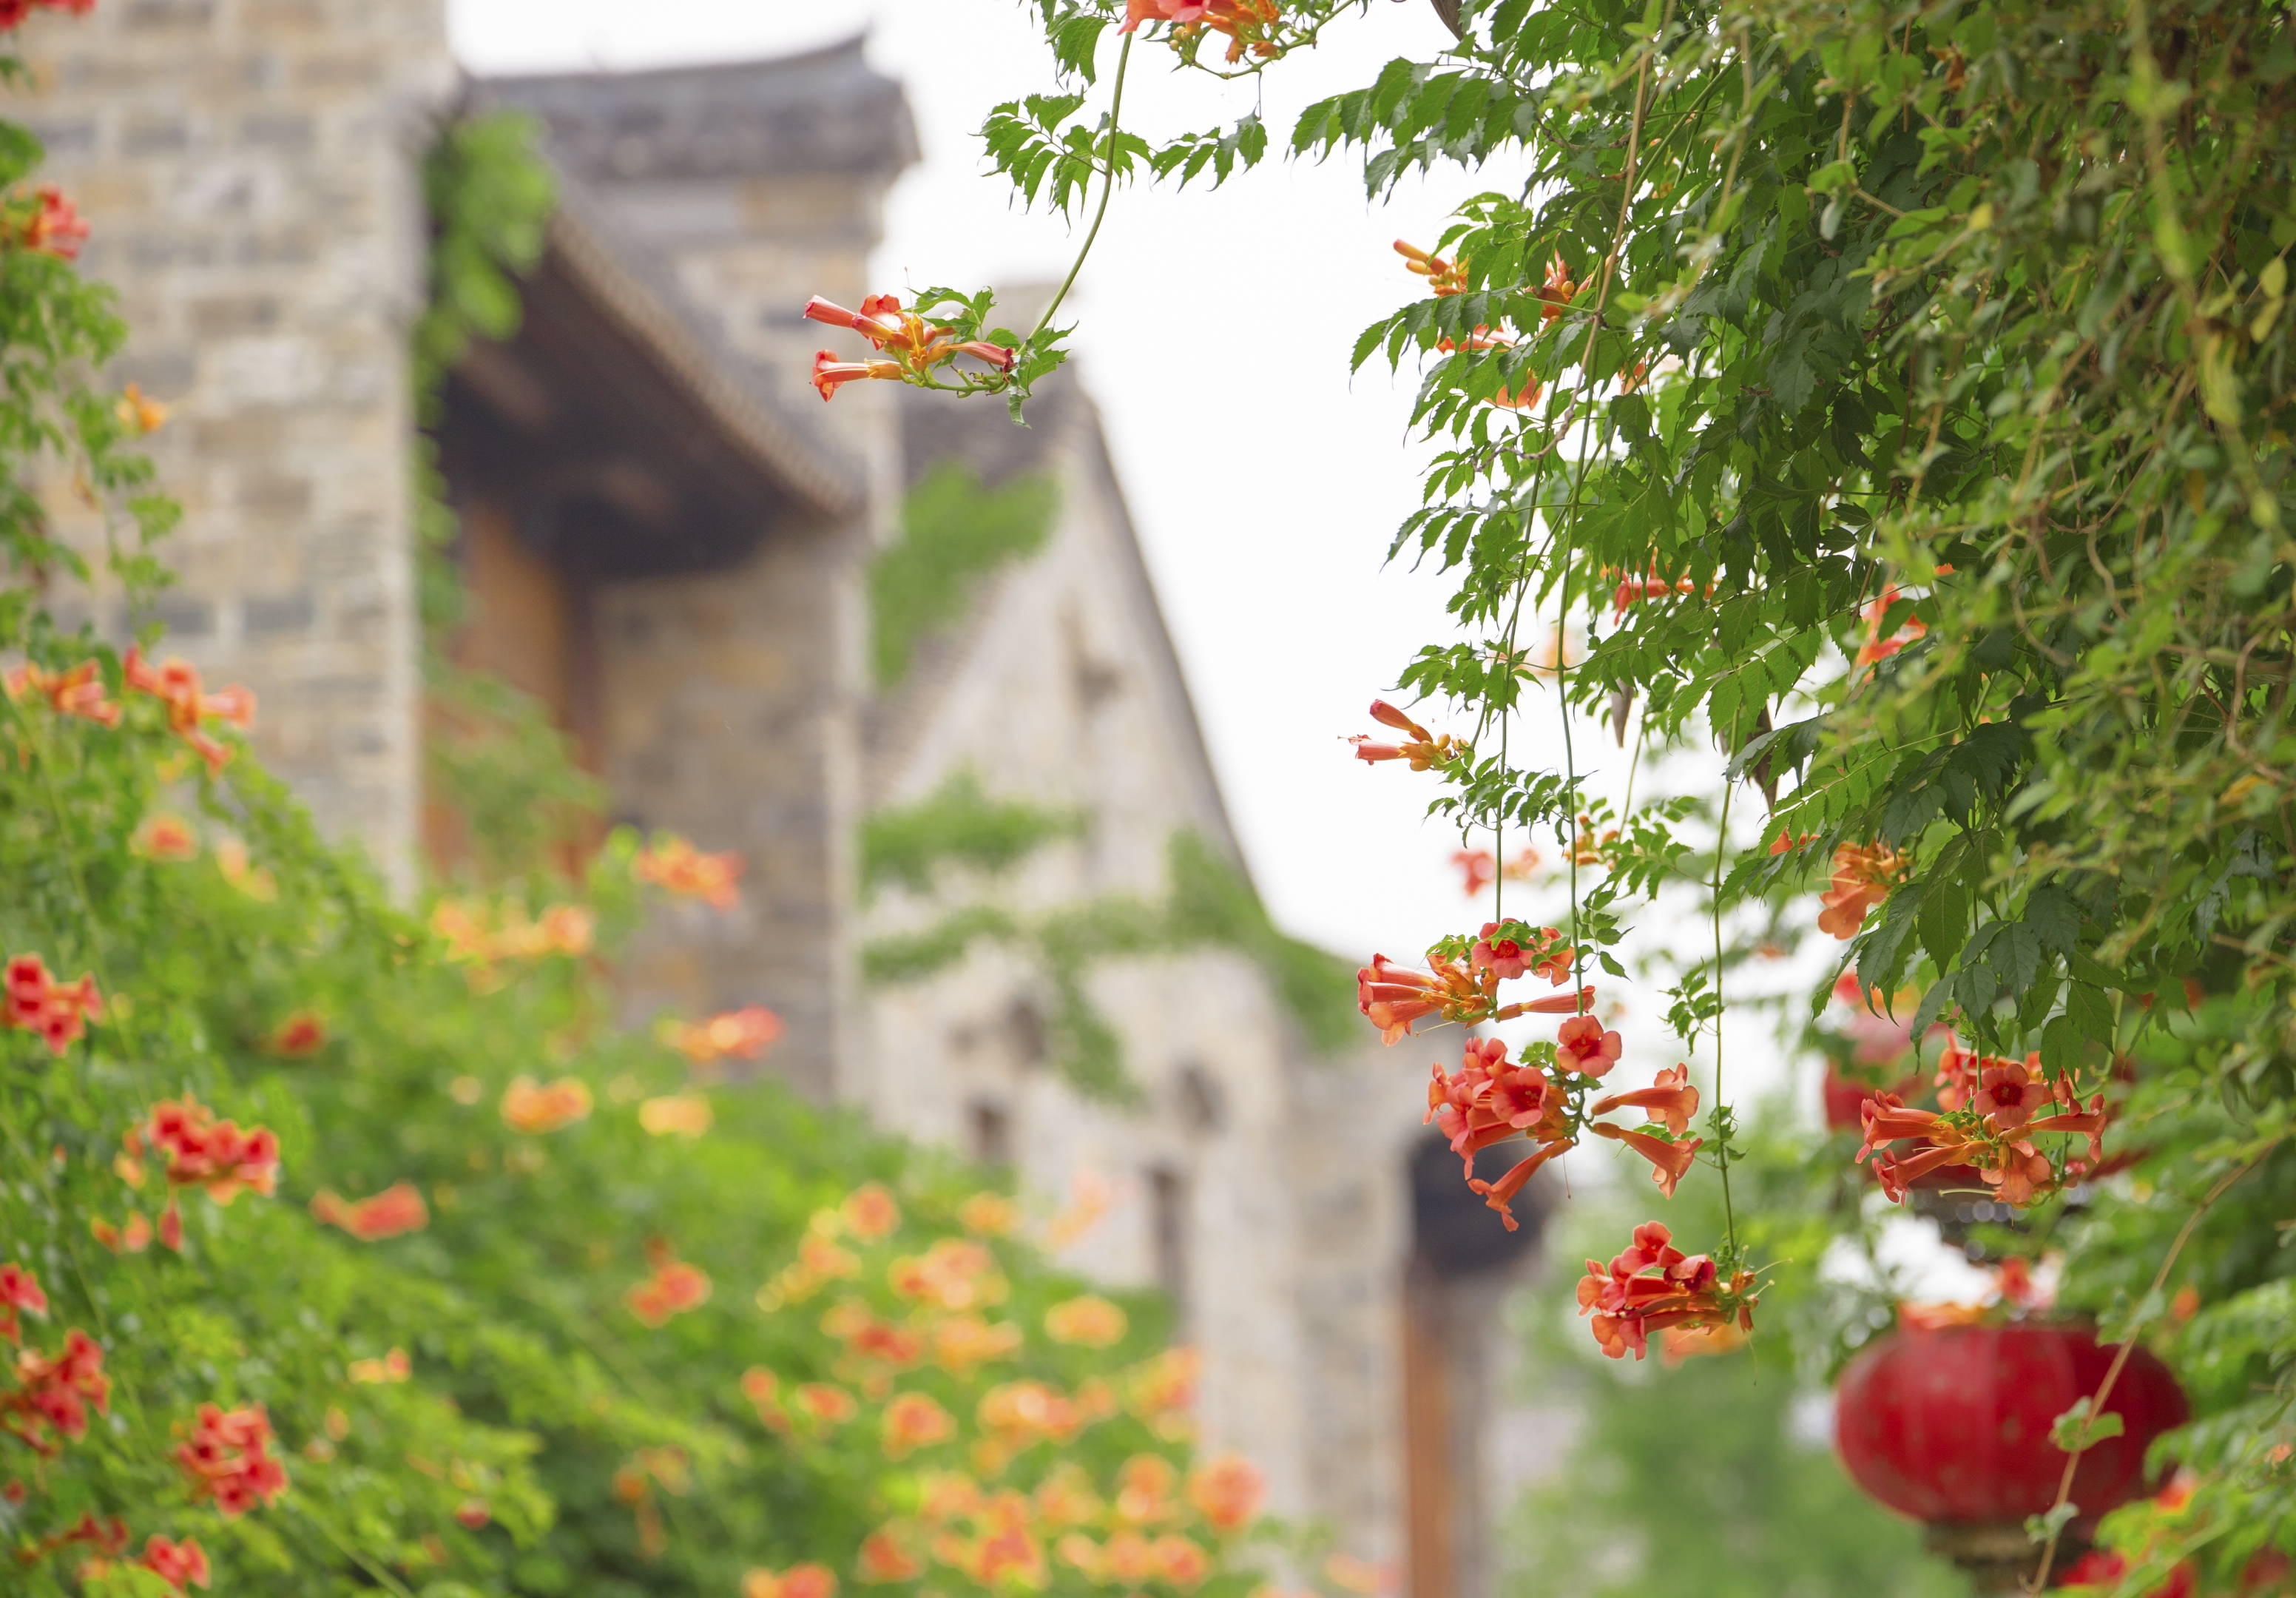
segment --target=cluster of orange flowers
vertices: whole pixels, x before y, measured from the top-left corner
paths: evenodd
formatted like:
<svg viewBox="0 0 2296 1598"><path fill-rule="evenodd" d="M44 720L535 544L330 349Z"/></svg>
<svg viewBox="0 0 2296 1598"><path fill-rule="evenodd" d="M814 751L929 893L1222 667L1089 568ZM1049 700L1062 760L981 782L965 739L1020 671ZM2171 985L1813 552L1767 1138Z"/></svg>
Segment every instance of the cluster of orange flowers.
<svg viewBox="0 0 2296 1598"><path fill-rule="evenodd" d="M499 1107L503 1120L516 1131L533 1135L545 1135L589 1118L594 1107L594 1097L588 1086L578 1078L566 1078L547 1085L538 1084L533 1078L521 1074L507 1086Z"/></svg>
<svg viewBox="0 0 2296 1598"><path fill-rule="evenodd" d="M1463 895L1474 898L1502 874L1509 881L1530 881L1542 858L1535 848L1523 848L1502 869L1491 850L1463 848L1454 853L1453 863L1463 873Z"/></svg>
<svg viewBox="0 0 2296 1598"><path fill-rule="evenodd" d="M1380 742L1368 734L1357 734L1347 740L1356 747L1355 757L1368 763L1401 759L1408 762L1412 770L1423 772L1470 753L1466 747L1447 734L1439 737L1428 732L1401 710L1384 701L1374 701L1368 712L1374 719L1408 736L1401 742Z"/></svg>
<svg viewBox="0 0 2296 1598"><path fill-rule="evenodd" d="M175 1450L193 1501L210 1499L227 1520L271 1504L290 1485L283 1465L268 1453L273 1433L261 1405L226 1412L212 1403L201 1405L191 1437Z"/></svg>
<svg viewBox="0 0 2296 1598"><path fill-rule="evenodd" d="M897 295L881 294L865 298L857 313L820 297L810 298L802 313L804 318L860 332L880 353L882 358L841 363L832 351L818 350L810 380L826 402L845 382L865 380L929 381L931 373L964 354L980 360L1000 373L1011 373L1016 359L1015 350L980 340L960 340L954 330L926 323L920 316L904 310Z"/></svg>
<svg viewBox="0 0 2296 1598"><path fill-rule="evenodd" d="M702 854L684 838L670 837L639 853L633 864L634 873L639 881L660 887L679 897L698 897L717 909L731 909L739 900L737 883L745 864L737 853Z"/></svg>
<svg viewBox="0 0 2296 1598"><path fill-rule="evenodd" d="M360 1242L378 1242L422 1230L429 1225L429 1210L420 1191L411 1183L401 1181L368 1198L348 1201L331 1190L323 1190L310 1201L309 1211L320 1224L338 1227Z"/></svg>
<svg viewBox="0 0 2296 1598"><path fill-rule="evenodd" d="M55 715L82 717L108 729L117 727L123 714L120 705L108 698L100 662L92 659L65 671L50 673L34 662L25 662L0 677L11 700L21 700L29 694L45 698Z"/></svg>
<svg viewBox="0 0 2296 1598"><path fill-rule="evenodd" d="M659 1329L677 1315L695 1309L709 1299L713 1287L708 1275L694 1266L674 1258L664 1245L657 1244L652 1249L653 1269L648 1278L630 1289L624 1299L627 1307L644 1324Z"/></svg>
<svg viewBox="0 0 2296 1598"><path fill-rule="evenodd" d="M1831 884L1820 900L1824 907L1818 919L1819 929L1844 941L1856 937L1870 911L1883 901L1911 865L1907 857L1884 843L1869 846L1841 845L1834 851Z"/></svg>
<svg viewBox="0 0 2296 1598"><path fill-rule="evenodd" d="M1605 1266L1590 1258L1577 1291L1581 1315L1591 1313L1594 1336L1606 1356L1620 1359L1630 1350L1638 1360L1645 1356L1649 1333L1669 1329L1734 1327L1740 1334L1751 1332L1754 1278L1751 1272L1737 1272L1726 1287L1714 1261L1706 1255L1686 1256L1672 1246L1670 1230L1654 1220L1635 1228L1630 1245Z"/></svg>
<svg viewBox="0 0 2296 1598"><path fill-rule="evenodd" d="M1647 599L1663 598L1677 593L1686 594L1697 592L1697 585L1687 577L1669 581L1660 577L1654 567L1646 577L1628 576L1620 578L1613 596L1614 619L1623 616L1630 607Z"/></svg>
<svg viewBox="0 0 2296 1598"><path fill-rule="evenodd" d="M103 1349L83 1331L74 1327L67 1332L62 1348L53 1356L28 1347L18 1349L13 1368L14 1389L0 1396L0 1427L46 1458L61 1453L63 1441L77 1441L86 1433L88 1407L107 1414L111 1382L103 1372Z"/></svg>
<svg viewBox="0 0 2296 1598"><path fill-rule="evenodd" d="M0 1337L13 1344L20 1340L21 1332L19 1311L45 1318L48 1310L47 1297L32 1273L16 1263L0 1263Z"/></svg>
<svg viewBox="0 0 2296 1598"><path fill-rule="evenodd" d="M1513 922L1487 924L1486 932L1469 946L1465 963L1439 945L1429 951L1430 971L1402 966L1380 955L1357 972L1358 1009L1391 1045L1411 1033L1415 1023L1431 1017L1462 1025L1512 1020L1525 1014L1577 1014L1593 1004L1593 989L1500 1005L1496 997L1504 966L1519 977L1524 970L1536 971L1558 985L1569 982L1571 951L1558 946L1559 934ZM1480 963L1472 953L1478 946L1488 951ZM1502 946L1514 952L1501 955Z"/></svg>
<svg viewBox="0 0 2296 1598"><path fill-rule="evenodd" d="M1543 1165L1575 1147L1581 1131L1620 1142L1651 1162L1654 1181L1669 1198L1703 1141L1686 1135L1701 1098L1681 1065L1660 1072L1652 1086L1604 1096L1588 1104L1587 1098L1620 1057L1623 1039L1592 1016L1583 1014L1563 1023L1554 1045L1526 1046L1520 1061L1510 1061L1505 1043L1496 1038L1469 1039L1460 1070L1446 1075L1439 1064L1432 1066L1425 1120L1439 1127L1463 1160L1468 1184L1514 1230L1511 1202ZM1474 1159L1481 1150L1521 1135L1536 1147L1496 1183L1474 1176ZM1639 1129L1596 1120L1596 1117L1624 1109L1641 1110L1648 1123ZM1553 1074L1539 1061L1552 1059Z"/></svg>
<svg viewBox="0 0 2296 1598"><path fill-rule="evenodd" d="M1956 1167L1972 1168L2001 1201L2021 1208L2095 1169L2103 1160L2102 1135L2109 1120L2103 1093L2093 1095L2084 1109L2069 1074L2047 1081L2036 1053L2021 1061L1969 1053L1948 1043L1939 1073L1940 1112L1908 1108L1896 1093L1875 1094L1860 1107L1864 1140L1856 1158L1861 1162L1874 1154L1874 1169L1886 1194L1895 1202L1923 1177ZM2085 1137L2087 1156L2052 1160L2031 1140L2046 1133ZM1910 1154L1898 1154L1889 1146L1902 1140L1916 1145Z"/></svg>
<svg viewBox="0 0 2296 1598"><path fill-rule="evenodd" d="M270 1129L259 1125L242 1130L233 1120L219 1120L188 1093L182 1101L161 1101L144 1125L130 1128L122 1138L127 1158L120 1169L131 1186L141 1186L140 1163L147 1149L164 1160L164 1178L169 1188L201 1186L217 1205L229 1205L242 1190L268 1197L275 1189L280 1158L277 1138Z"/></svg>
<svg viewBox="0 0 2296 1598"><path fill-rule="evenodd" d="M12 198L9 209L12 240L18 247L29 251L49 254L64 260L76 260L89 233L88 225L62 191L54 184L42 184L28 196L20 193ZM93 0L38 0L52 8L83 11L92 7ZM0 26L13 26L5 21L5 10L27 4L27 0L0 0Z"/></svg>
<svg viewBox="0 0 2296 1598"><path fill-rule="evenodd" d="M1281 16L1276 0L1128 0L1127 15L1119 31L1129 34L1144 23L1168 22L1175 43L1186 43L1206 31L1218 32L1229 40L1225 57L1229 64L1240 63L1247 54L1263 61L1283 54L1283 45L1274 35Z"/></svg>
<svg viewBox="0 0 2296 1598"><path fill-rule="evenodd" d="M38 1032L53 1055L62 1057L71 1043L82 1036L86 1024L102 1020L102 1004L91 974L85 974L74 983L56 982L37 953L12 956L5 968L4 1011L0 1011L0 1026Z"/></svg>
<svg viewBox="0 0 2296 1598"><path fill-rule="evenodd" d="M20 1563L32 1564L63 1548L78 1545L92 1551L76 1573L83 1586L94 1587L125 1555L131 1537L126 1521L117 1516L103 1520L85 1511L78 1521L66 1530L48 1536L18 1555ZM173 1592L181 1595L191 1586L209 1586L210 1569L205 1553L194 1538L179 1543L157 1533L147 1539L144 1554L131 1563L156 1575Z"/></svg>
<svg viewBox="0 0 2296 1598"><path fill-rule="evenodd" d="M664 1030L667 1040L697 1066L711 1065L726 1059L754 1060L779 1040L784 1027L777 1013L762 1005L752 1004L717 1015L699 1023L671 1024Z"/></svg>
<svg viewBox="0 0 2296 1598"><path fill-rule="evenodd" d="M1183 1485L1178 1470L1160 1456L1142 1454L1127 1461L1118 1472L1114 1495L1103 1496L1081 1469L1070 1463L1056 1467L1031 1491L990 1488L958 1471L927 1476L915 1515L880 1528L864 1542L857 1562L861 1580L876 1583L913 1580L936 1564L986 1585L1046 1586L1053 1561L1095 1583L1120 1583L1136 1587L1152 1581L1191 1591L1212 1575L1214 1558L1201 1537L1228 1537L1252 1523L1265 1497L1265 1477L1249 1461L1231 1454L1198 1466Z"/></svg>
<svg viewBox="0 0 2296 1598"><path fill-rule="evenodd" d="M1428 279L1431 292L1438 299L1466 293L1470 283L1464 262L1438 256L1398 239L1392 246L1405 259L1406 271ZM1551 257L1537 297L1544 302L1539 312L1542 327L1551 324L1563 314L1581 287L1572 277L1569 266L1558 252ZM1523 410L1537 403L1543 392L1543 384L1534 379L1514 393L1502 387L1486 402L1501 409ZM1467 348L1475 350L1513 348L1515 340L1504 332L1480 324L1467 340ZM1448 355L1458 347L1452 340L1446 338L1438 340L1437 349ZM1640 382L1645 369L1639 365L1627 388L1630 389Z"/></svg>
<svg viewBox="0 0 2296 1598"><path fill-rule="evenodd" d="M127 688L149 694L163 701L168 725L201 757L211 773L219 773L232 753L204 729L207 721L220 720L245 731L253 725L257 702L253 692L237 685L212 694L203 692L199 671L180 659L169 659L155 668L143 659L137 648L131 646L123 660L124 679Z"/></svg>
<svg viewBox="0 0 2296 1598"><path fill-rule="evenodd" d="M589 953L594 940L595 915L588 907L562 904L546 908L538 919L529 920L521 908L504 906L495 926L486 906L472 906L449 897L437 903L430 921L430 930L447 943L449 958L482 966L503 959L536 958L554 954L578 958Z"/></svg>
<svg viewBox="0 0 2296 1598"><path fill-rule="evenodd" d="M205 730L208 721L223 721L243 730L252 727L257 701L251 692L237 685L211 694L203 692L198 670L177 658L154 667L132 645L122 660L125 686L161 701L169 727L196 751L212 773L221 772L232 751ZM9 671L0 681L12 701L33 695L45 699L55 714L82 717L110 729L118 725L123 714L121 705L109 699L100 661L89 660L62 672L53 672L29 661Z"/></svg>

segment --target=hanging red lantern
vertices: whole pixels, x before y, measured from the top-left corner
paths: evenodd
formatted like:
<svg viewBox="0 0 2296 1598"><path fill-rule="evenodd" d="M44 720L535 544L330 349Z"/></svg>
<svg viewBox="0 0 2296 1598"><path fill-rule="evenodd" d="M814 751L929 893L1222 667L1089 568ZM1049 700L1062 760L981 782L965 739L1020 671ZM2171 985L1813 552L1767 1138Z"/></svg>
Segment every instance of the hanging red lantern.
<svg viewBox="0 0 2296 1598"><path fill-rule="evenodd" d="M2050 1438L2054 1419L2100 1388L2117 1350L2099 1346L2090 1327L2073 1324L2020 1322L1894 1333L1863 1351L1845 1371L1837 1392L1837 1443L1844 1464L1860 1488L1889 1507L1931 1525L1932 1546L1958 1559L1990 1591L2034 1561L2023 1520L2052 1509L2067 1458ZM2152 1440L2188 1419L2187 1403L2173 1376L2159 1360L2141 1348L2132 1349L2103 1409L2121 1417L2124 1431L2084 1451L2069 1495L2084 1523L2144 1494L2144 1455Z"/></svg>

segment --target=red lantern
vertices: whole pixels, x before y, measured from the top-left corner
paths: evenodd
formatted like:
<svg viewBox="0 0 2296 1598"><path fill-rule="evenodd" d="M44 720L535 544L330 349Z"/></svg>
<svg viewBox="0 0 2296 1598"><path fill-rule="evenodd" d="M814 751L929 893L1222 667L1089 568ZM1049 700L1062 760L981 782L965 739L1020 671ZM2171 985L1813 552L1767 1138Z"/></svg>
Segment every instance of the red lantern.
<svg viewBox="0 0 2296 1598"><path fill-rule="evenodd" d="M1931 1525L1933 1547L1953 1554L1980 1577L2012 1575L2037 1553L2023 1533L2024 1518L2051 1510L2067 1458L2049 1436L2055 1418L2099 1389L2116 1350L2099 1347L2089 1327L2019 1323L1894 1333L1862 1352L1844 1373L1837 1394L1837 1442L1843 1463L1860 1488L1889 1507ZM2122 1418L2124 1434L2093 1445L2082 1455L2070 1496L2084 1524L2144 1493L2144 1454L2152 1440L2189 1418L2185 1398L2168 1368L2142 1348L2132 1349L2103 1409Z"/></svg>

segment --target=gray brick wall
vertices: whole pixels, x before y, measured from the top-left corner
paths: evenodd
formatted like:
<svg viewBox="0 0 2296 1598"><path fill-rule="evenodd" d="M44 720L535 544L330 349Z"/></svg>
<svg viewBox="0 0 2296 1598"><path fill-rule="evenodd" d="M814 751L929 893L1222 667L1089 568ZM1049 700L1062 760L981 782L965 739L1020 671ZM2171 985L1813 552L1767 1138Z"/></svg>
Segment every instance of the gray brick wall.
<svg viewBox="0 0 2296 1598"><path fill-rule="evenodd" d="M184 505L184 522L164 553L182 579L160 609L179 651L219 682L244 682L260 696L256 747L304 795L331 833L363 841L402 887L410 880L420 807L416 640L406 446L411 430L405 331L422 303L424 247L416 168L436 112L454 90L440 0L109 0L85 19L40 14L23 32L36 86L21 113L49 145L51 168L92 225L84 266L118 288L133 337L115 373L171 406L171 423L151 442L162 482ZM102 536L58 496L58 525L89 544ZM97 619L115 634L124 623L115 601Z"/></svg>

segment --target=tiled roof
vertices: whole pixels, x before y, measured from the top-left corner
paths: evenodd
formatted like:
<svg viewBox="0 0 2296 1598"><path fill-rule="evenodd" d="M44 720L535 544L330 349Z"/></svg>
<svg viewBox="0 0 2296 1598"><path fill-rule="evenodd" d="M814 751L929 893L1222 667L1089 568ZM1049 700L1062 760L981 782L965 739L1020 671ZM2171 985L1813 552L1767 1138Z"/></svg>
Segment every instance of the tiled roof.
<svg viewBox="0 0 2296 1598"><path fill-rule="evenodd" d="M574 175L597 182L736 177L801 172L888 177L918 159L915 127L899 84L873 71L863 56L863 38L857 38L802 54L767 60L646 70L498 78L476 84L473 97L482 105L509 103L532 110L548 124L552 156Z"/></svg>

